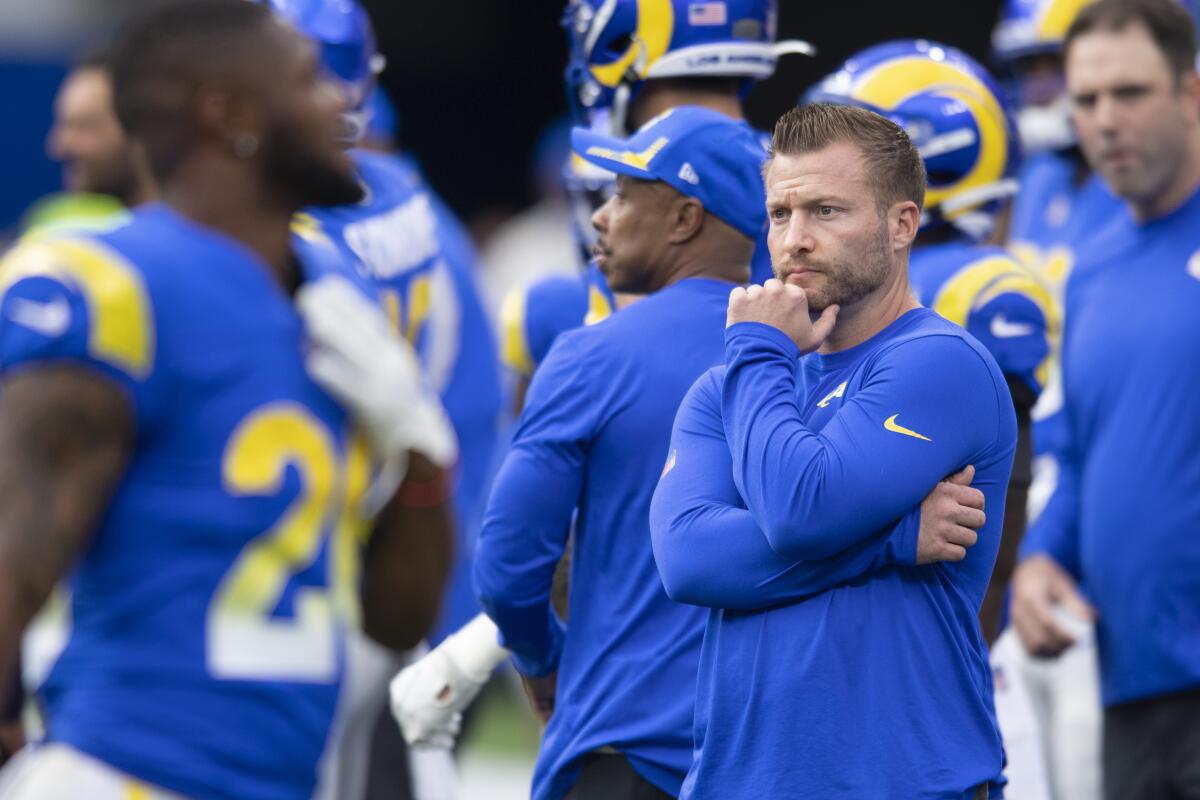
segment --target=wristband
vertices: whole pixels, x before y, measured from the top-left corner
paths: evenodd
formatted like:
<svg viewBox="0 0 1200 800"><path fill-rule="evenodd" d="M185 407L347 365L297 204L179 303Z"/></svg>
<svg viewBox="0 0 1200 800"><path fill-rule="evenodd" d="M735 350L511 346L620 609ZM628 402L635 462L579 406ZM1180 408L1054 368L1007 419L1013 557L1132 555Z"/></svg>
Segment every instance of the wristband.
<svg viewBox="0 0 1200 800"><path fill-rule="evenodd" d="M407 508L427 508L445 503L451 497L452 491L449 470L443 470L434 478L428 481L419 482L407 480L402 483L395 494L395 501Z"/></svg>

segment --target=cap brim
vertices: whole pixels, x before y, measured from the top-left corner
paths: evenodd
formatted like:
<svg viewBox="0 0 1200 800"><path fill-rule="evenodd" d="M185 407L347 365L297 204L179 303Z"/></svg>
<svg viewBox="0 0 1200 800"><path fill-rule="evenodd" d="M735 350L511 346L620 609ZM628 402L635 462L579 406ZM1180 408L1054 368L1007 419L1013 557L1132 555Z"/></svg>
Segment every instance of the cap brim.
<svg viewBox="0 0 1200 800"><path fill-rule="evenodd" d="M614 173L649 180L657 180L656 175L650 171L648 162L662 146L655 143L644 152L638 152L630 148L630 142L619 138L601 135L584 128L576 128L571 131L572 148L580 157L592 164Z"/></svg>

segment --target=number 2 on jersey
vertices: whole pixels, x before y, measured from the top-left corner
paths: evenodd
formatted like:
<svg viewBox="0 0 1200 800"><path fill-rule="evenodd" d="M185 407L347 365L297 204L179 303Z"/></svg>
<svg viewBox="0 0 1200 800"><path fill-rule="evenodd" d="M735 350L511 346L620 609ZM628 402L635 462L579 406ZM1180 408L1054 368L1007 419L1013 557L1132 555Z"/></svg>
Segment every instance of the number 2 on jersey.
<svg viewBox="0 0 1200 800"><path fill-rule="evenodd" d="M207 617L207 664L210 672L219 678L308 682L333 682L338 672L338 626L354 623L357 610L358 544L365 528L354 509L368 479L367 455L358 442L352 443L343 462L331 431L305 408L295 403L279 402L258 409L239 424L226 447L222 467L223 485L234 496L273 495L282 489L289 465L300 474L301 491L274 525L245 546L216 589ZM291 618L272 617L291 578L315 563L327 542L329 566L326 585L296 588Z"/></svg>

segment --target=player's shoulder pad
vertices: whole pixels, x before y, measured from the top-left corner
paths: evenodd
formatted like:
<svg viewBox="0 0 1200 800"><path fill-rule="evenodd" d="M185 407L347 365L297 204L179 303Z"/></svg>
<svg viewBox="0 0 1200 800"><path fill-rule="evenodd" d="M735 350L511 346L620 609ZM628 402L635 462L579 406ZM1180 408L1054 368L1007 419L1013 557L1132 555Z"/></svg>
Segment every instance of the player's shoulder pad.
<svg viewBox="0 0 1200 800"><path fill-rule="evenodd" d="M95 238L79 236L46 237L19 244L0 261L0 357L5 368L21 361L56 357L93 359L136 379L145 379L152 370L156 344L155 318L150 292L143 272L111 246Z"/></svg>
<svg viewBox="0 0 1200 800"><path fill-rule="evenodd" d="M1042 312L1047 327L1051 327L1056 317L1054 300L1050 291L1029 268L1008 253L998 248L981 249L978 257L966 262L944 282L934 298L933 309L945 318L965 328L971 315L1004 295L1009 294L1024 298Z"/></svg>

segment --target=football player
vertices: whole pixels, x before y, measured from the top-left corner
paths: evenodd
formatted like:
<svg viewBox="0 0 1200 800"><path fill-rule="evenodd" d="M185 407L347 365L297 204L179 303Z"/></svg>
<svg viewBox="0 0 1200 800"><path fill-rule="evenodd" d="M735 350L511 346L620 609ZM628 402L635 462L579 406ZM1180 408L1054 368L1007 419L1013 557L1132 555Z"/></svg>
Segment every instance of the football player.
<svg viewBox="0 0 1200 800"><path fill-rule="evenodd" d="M340 143L343 98L324 78L312 46L262 7L239 0L188 0L150 13L124 31L111 52L115 106L124 129L141 143L164 203L146 205L109 233L42 238L20 246L0 264L2 381L0 392L0 555L3 664L13 652L22 629L58 580L70 570L72 635L43 688L51 741L8 765L0 792L4 798L309 798L332 719L344 665L346 631L359 625L390 648L412 647L432 626L450 539L445 470L455 457L455 441L440 406L420 382L414 355L394 336L370 286L323 236L291 233L292 215L304 205L353 203L363 194Z"/></svg>

